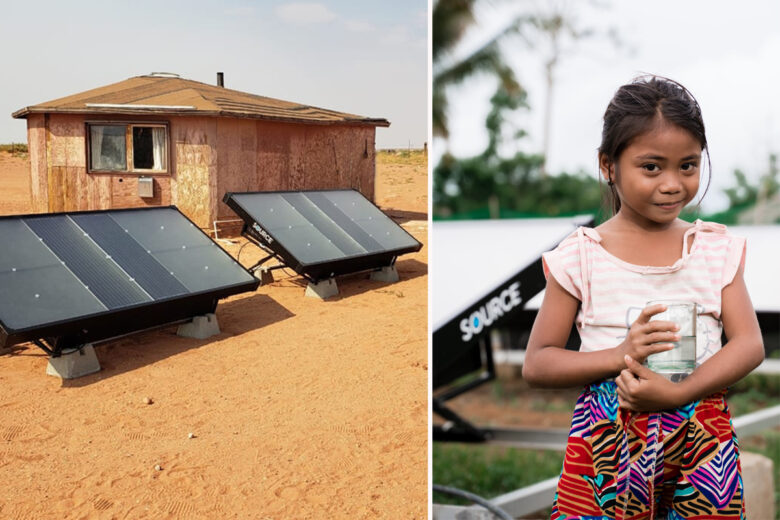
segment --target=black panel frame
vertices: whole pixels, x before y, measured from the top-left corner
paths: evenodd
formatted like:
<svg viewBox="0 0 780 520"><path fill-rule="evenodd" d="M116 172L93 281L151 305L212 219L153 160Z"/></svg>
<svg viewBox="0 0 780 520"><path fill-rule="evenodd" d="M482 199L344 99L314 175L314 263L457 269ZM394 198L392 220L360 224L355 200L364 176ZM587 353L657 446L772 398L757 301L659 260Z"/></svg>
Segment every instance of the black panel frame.
<svg viewBox="0 0 780 520"><path fill-rule="evenodd" d="M299 190L240 192L227 192L223 198L223 202L235 212L244 222L242 229L242 235L271 254L300 275L315 283L321 280L340 275L376 269L393 265L397 257L403 254L420 251L423 244L400 226L397 226L414 241L416 245L402 248L390 249L381 252L362 255L356 255L320 262L303 262L298 259L278 241L277 237L267 230L233 199L233 195L274 194L349 191L356 192L380 212L384 214L381 209L355 189L323 189L319 190ZM262 230L274 240L270 245L263 235L253 228L254 223L260 226Z"/></svg>
<svg viewBox="0 0 780 520"><path fill-rule="evenodd" d="M181 295L64 320L14 330L0 321L0 347L8 347L24 342L45 339L49 344L54 345L54 356L60 355L63 348L77 347L86 343L102 341L130 333L181 321L200 315L214 312L219 299L233 295L256 290L260 283L244 266L237 262L236 265L251 277L249 281L221 287L216 289ZM194 226L193 227L211 241L210 237L174 205L143 208L135 208L0 216L0 221L5 220L106 213L135 212L153 211L163 209L173 209ZM222 253L235 260L229 253L220 247Z"/></svg>

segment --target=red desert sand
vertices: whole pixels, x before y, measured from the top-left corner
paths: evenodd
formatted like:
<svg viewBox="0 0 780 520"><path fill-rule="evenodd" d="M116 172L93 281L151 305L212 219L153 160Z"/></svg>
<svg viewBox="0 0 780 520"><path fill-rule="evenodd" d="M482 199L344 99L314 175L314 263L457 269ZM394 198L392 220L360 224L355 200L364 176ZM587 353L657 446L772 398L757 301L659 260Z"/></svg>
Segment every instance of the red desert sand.
<svg viewBox="0 0 780 520"><path fill-rule="evenodd" d="M221 301L216 310L221 334L203 341L178 337L174 325L95 345L102 372L68 381L45 375L47 356L31 343L0 351L0 519L48 519L423 519L427 513L427 167L424 160L398 163L392 154L380 154L377 167L377 203L425 246L419 253L404 255L396 262L401 281L389 285L369 280L366 273L337 278L340 294L324 302L304 297L305 282L292 272L275 271L275 283ZM29 212L29 161L0 152L0 214ZM262 254L250 244L241 251L240 263L250 267ZM222 246L235 257L246 240Z"/></svg>

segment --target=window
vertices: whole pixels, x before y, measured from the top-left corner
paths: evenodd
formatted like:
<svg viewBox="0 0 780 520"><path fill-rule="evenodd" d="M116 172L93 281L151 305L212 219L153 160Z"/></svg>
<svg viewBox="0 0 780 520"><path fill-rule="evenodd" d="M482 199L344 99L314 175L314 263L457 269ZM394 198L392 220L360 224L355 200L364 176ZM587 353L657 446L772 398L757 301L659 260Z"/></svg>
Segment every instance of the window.
<svg viewBox="0 0 780 520"><path fill-rule="evenodd" d="M88 132L89 168L90 172L99 171L126 172L168 172L167 147L167 126L163 124L88 124Z"/></svg>

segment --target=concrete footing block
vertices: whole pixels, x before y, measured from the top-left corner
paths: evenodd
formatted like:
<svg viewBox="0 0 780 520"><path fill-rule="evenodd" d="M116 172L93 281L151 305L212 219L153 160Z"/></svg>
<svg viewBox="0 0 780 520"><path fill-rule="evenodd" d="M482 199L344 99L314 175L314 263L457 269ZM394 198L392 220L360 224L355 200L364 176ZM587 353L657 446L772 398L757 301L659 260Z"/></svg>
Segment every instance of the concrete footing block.
<svg viewBox="0 0 780 520"><path fill-rule="evenodd" d="M745 508L749 519L775 519L774 485L773 478L773 463L771 459L759 454L742 451L740 455L745 497Z"/></svg>
<svg viewBox="0 0 780 520"><path fill-rule="evenodd" d="M61 356L57 357L49 357L46 373L50 375L64 379L73 379L97 372L101 370L94 348L90 343L79 349L64 349Z"/></svg>
<svg viewBox="0 0 780 520"><path fill-rule="evenodd" d="M315 284L309 283L306 288L304 296L316 298L323 300L338 294L338 288L335 279L331 278L326 280L323 280Z"/></svg>
<svg viewBox="0 0 780 520"><path fill-rule="evenodd" d="M260 280L262 286L270 284L274 282L274 277L272 271L262 267L256 270L253 273L256 278Z"/></svg>
<svg viewBox="0 0 780 520"><path fill-rule="evenodd" d="M177 332L178 336L200 339L204 339L220 333L220 331L215 313L210 313L208 314L194 317L191 322L185 323L179 326Z"/></svg>
<svg viewBox="0 0 780 520"><path fill-rule="evenodd" d="M389 283L393 283L399 281L399 276L396 268L393 264L392 266L386 266L371 272L370 277L371 280L379 281Z"/></svg>

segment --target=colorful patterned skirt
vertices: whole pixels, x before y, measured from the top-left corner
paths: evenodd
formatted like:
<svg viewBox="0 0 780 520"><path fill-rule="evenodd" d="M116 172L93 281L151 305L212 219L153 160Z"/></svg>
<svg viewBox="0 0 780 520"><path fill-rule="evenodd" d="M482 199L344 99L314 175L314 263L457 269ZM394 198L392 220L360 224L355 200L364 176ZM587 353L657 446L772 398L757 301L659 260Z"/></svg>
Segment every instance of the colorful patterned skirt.
<svg viewBox="0 0 780 520"><path fill-rule="evenodd" d="M575 408L562 471L553 507L552 519L579 520L633 519L744 520L743 487L737 442L723 392L675 409L652 413L632 412L619 408L615 382L609 381L590 385L579 398Z"/></svg>

